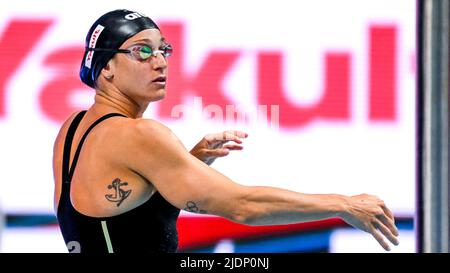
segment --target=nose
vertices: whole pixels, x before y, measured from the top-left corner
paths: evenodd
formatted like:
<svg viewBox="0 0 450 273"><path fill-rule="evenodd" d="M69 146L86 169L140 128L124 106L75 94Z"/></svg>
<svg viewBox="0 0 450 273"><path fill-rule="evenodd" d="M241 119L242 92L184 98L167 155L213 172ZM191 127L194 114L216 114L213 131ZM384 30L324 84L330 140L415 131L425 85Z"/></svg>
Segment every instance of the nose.
<svg viewBox="0 0 450 273"><path fill-rule="evenodd" d="M152 56L152 65L153 69L158 70L167 68L167 60L165 56L160 52L159 52Z"/></svg>

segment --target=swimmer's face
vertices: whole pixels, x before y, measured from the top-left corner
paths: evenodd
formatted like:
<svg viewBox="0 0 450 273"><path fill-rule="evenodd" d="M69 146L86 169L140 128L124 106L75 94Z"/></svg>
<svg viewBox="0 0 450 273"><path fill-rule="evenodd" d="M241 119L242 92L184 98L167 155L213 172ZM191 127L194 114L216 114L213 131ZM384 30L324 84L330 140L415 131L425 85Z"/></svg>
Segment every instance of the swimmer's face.
<svg viewBox="0 0 450 273"><path fill-rule="evenodd" d="M167 73L168 67L167 58L169 54L168 44L162 36L158 29L147 29L138 33L124 42L120 48L121 49L131 50L131 53L123 54L116 54L109 63L109 68L113 74L111 81L118 89L135 100L142 101L156 101L164 98L166 91Z"/></svg>

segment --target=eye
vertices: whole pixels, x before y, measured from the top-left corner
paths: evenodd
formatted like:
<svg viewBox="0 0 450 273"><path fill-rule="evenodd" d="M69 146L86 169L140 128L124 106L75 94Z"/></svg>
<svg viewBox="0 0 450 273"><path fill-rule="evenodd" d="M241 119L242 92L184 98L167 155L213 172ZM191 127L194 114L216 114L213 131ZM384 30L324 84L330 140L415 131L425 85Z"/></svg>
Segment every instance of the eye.
<svg viewBox="0 0 450 273"><path fill-rule="evenodd" d="M162 46L161 49L163 52L164 50L164 56L167 57L171 56L173 51L173 49L171 45L170 44L166 44Z"/></svg>
<svg viewBox="0 0 450 273"><path fill-rule="evenodd" d="M140 47L139 52L139 57L144 60L145 60L151 57L152 53L152 49L148 46L146 45L144 45Z"/></svg>

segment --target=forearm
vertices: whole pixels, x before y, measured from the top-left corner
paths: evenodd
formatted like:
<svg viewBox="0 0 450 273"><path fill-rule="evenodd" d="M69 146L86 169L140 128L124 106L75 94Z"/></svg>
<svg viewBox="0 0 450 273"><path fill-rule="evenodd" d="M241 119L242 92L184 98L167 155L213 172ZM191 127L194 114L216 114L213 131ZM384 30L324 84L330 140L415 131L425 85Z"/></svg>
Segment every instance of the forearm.
<svg viewBox="0 0 450 273"><path fill-rule="evenodd" d="M243 222L245 224L258 226L259 225L269 225L286 224L311 221L337 217L341 215L345 210L346 204L346 197L342 195L332 194L307 194L271 187L248 187L248 192L240 203L245 215Z"/></svg>

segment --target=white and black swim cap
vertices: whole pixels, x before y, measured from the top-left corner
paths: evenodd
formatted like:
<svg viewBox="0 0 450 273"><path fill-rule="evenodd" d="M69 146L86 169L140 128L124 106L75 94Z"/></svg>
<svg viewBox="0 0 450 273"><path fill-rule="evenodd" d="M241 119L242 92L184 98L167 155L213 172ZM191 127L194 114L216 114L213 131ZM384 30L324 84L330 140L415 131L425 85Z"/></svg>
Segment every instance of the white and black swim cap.
<svg viewBox="0 0 450 273"><path fill-rule="evenodd" d="M85 47L85 51L80 69L80 77L82 82L95 89L95 82L101 71L106 65L109 60L117 53L106 50L111 49L118 49L126 40L145 29L159 29L155 22L148 17L140 13L123 9L109 12L101 16L91 27L86 37Z"/></svg>

